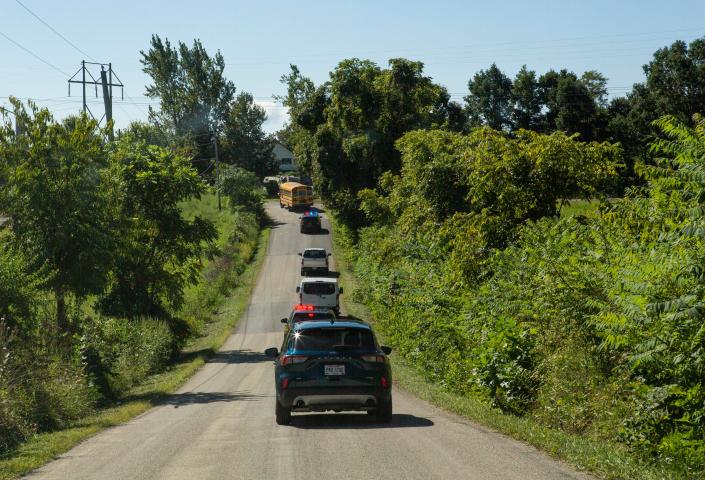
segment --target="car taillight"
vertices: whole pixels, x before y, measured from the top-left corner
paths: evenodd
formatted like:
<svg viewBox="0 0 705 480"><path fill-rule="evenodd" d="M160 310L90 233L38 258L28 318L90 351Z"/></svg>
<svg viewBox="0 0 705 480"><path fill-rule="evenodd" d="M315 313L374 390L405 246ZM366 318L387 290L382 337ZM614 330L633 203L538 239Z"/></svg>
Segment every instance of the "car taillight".
<svg viewBox="0 0 705 480"><path fill-rule="evenodd" d="M381 386L386 389L389 385L388 386L388 381L386 377L382 376L384 377L381 377Z"/></svg>
<svg viewBox="0 0 705 480"><path fill-rule="evenodd" d="M289 378L284 378L281 383L281 388L282 390L286 390L288 388L289 384Z"/></svg>
<svg viewBox="0 0 705 480"><path fill-rule="evenodd" d="M364 355L361 357L363 361L377 363L384 363L385 359L386 358L382 355Z"/></svg>
<svg viewBox="0 0 705 480"><path fill-rule="evenodd" d="M303 363L309 358L302 355L282 355L279 359L280 365L285 366L295 364Z"/></svg>
<svg viewBox="0 0 705 480"><path fill-rule="evenodd" d="M315 309L315 306L313 305L297 304L294 308L295 310L299 310L312 311Z"/></svg>

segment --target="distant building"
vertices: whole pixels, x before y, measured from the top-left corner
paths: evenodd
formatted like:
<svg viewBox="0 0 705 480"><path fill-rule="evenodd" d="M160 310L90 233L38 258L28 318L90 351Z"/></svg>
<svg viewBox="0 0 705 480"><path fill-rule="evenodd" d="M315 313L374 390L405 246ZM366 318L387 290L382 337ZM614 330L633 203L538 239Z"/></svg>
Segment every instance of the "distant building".
<svg viewBox="0 0 705 480"><path fill-rule="evenodd" d="M297 166L294 157L293 153L285 147L279 143L276 143L273 149L273 153L275 160L277 166L280 172L285 172L296 171L298 167Z"/></svg>

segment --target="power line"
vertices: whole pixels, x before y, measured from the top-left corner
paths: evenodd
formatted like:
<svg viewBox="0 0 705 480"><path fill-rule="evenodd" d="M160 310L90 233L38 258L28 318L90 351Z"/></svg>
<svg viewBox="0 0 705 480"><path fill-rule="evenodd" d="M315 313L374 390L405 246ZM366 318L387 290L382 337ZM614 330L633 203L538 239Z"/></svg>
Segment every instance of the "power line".
<svg viewBox="0 0 705 480"><path fill-rule="evenodd" d="M4 33L0 31L0 35L2 36L15 45L31 55L43 63L65 76L69 76L69 74L65 72L58 67L45 60L41 57L22 45L17 42L8 36Z"/></svg>
<svg viewBox="0 0 705 480"><path fill-rule="evenodd" d="M87 54L50 25L35 13L31 10L19 0L15 0L18 4L24 8L24 9L38 20L58 36L80 53L95 62L98 62L94 58Z"/></svg>

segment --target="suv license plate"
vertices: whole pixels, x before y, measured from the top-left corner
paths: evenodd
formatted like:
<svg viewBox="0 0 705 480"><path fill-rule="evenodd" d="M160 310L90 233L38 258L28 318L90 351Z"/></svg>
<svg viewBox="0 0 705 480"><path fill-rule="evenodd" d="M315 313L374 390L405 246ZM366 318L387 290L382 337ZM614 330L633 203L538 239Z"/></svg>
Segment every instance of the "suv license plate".
<svg viewBox="0 0 705 480"><path fill-rule="evenodd" d="M345 375L345 365L325 365L324 368L324 372L326 376L341 376Z"/></svg>

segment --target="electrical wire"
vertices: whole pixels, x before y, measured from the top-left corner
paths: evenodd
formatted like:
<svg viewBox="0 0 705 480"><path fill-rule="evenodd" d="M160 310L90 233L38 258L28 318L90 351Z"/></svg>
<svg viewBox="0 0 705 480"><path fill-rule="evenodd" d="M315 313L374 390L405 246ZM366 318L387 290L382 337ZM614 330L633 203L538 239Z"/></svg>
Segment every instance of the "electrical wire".
<svg viewBox="0 0 705 480"><path fill-rule="evenodd" d="M68 77L70 75L63 70L47 61L35 53L14 40L4 33L0 31L0 35L35 58L63 75Z"/></svg>
<svg viewBox="0 0 705 480"><path fill-rule="evenodd" d="M24 8L27 12L33 16L53 32L62 39L68 44L80 53L84 55L91 60L97 63L99 62L78 47L44 20L31 10L19 0L15 0L18 4Z"/></svg>

